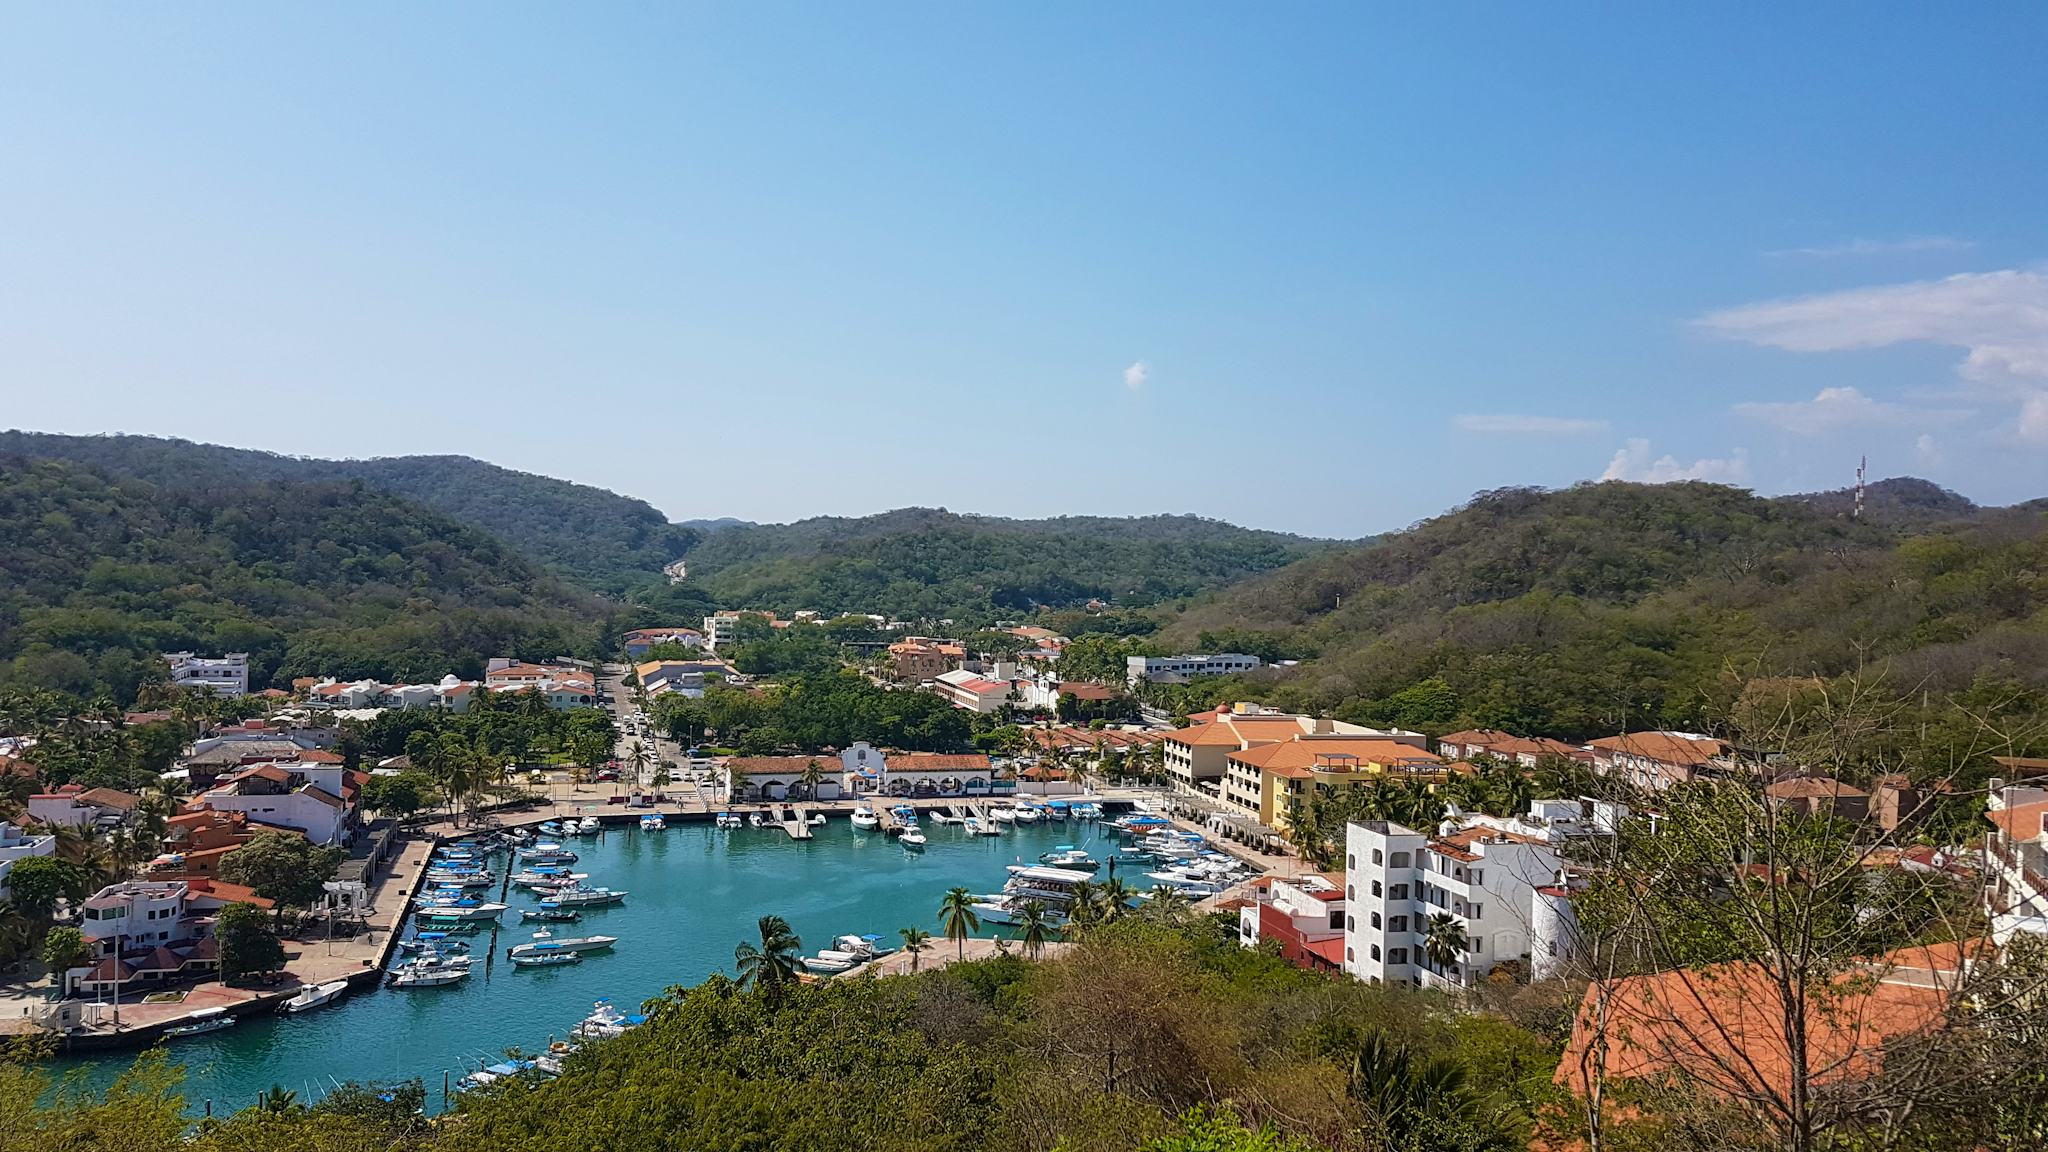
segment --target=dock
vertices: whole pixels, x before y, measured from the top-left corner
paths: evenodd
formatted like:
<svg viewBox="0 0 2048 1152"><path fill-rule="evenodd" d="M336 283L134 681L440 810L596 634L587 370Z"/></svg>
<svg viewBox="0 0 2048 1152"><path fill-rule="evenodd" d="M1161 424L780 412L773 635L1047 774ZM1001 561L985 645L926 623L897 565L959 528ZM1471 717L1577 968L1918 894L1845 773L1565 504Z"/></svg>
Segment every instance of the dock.
<svg viewBox="0 0 2048 1152"><path fill-rule="evenodd" d="M777 804L775 808L776 815L784 830L794 840L808 840L813 838L813 831L809 823L808 809L801 805Z"/></svg>
<svg viewBox="0 0 2048 1152"><path fill-rule="evenodd" d="M903 820L892 810L894 805L883 804L874 806L879 818L879 830L886 836L891 837L900 835L904 829Z"/></svg>

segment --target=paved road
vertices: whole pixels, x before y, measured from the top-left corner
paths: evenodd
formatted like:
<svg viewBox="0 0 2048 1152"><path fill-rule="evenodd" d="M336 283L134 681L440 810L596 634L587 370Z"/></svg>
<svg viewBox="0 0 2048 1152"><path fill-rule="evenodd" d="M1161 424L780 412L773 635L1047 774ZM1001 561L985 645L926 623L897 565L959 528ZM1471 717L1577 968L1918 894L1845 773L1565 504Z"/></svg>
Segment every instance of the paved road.
<svg viewBox="0 0 2048 1152"><path fill-rule="evenodd" d="M666 792L681 795L709 806L720 802L717 786L708 784L701 787L687 778L686 749L649 726L638 736L631 729L636 708L631 690L624 681L625 667L607 664L602 671L600 681L613 717L617 736L614 753L628 773L633 771L632 748L638 743L654 758L638 772L638 784L643 789L652 789L655 770L663 763L672 765Z"/></svg>

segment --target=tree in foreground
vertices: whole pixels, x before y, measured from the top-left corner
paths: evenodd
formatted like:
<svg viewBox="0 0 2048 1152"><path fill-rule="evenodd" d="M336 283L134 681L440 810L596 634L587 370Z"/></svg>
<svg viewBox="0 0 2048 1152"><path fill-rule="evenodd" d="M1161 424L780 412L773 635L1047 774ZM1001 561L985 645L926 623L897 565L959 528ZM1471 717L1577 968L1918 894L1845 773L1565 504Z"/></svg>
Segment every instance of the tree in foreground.
<svg viewBox="0 0 2048 1152"><path fill-rule="evenodd" d="M943 898L939 911L940 924L946 939L956 943L957 958L964 959L964 941L980 928L980 919L973 907L974 899L969 889L964 887L955 887L947 892Z"/></svg>
<svg viewBox="0 0 2048 1152"><path fill-rule="evenodd" d="M928 948L931 935L928 931L918 927L906 927L899 929L899 935L903 939L905 948L911 956L911 968L913 972L918 970L921 953Z"/></svg>
<svg viewBox="0 0 2048 1152"><path fill-rule="evenodd" d="M51 930L44 938L41 951L41 959L50 976L53 987L61 988L65 972L70 968L82 964L91 953L80 930L70 926L61 926Z"/></svg>
<svg viewBox="0 0 2048 1152"><path fill-rule="evenodd" d="M781 916L765 915L758 920L759 945L743 941L734 951L740 986L759 990L772 1008L779 1006L796 979L801 963L801 940Z"/></svg>
<svg viewBox="0 0 2048 1152"><path fill-rule="evenodd" d="M1046 905L1038 900L1031 900L1024 903L1019 910L1019 939L1028 955L1035 960L1040 958L1046 943L1059 938L1060 930Z"/></svg>
<svg viewBox="0 0 2048 1152"><path fill-rule="evenodd" d="M250 974L276 970L284 963L284 949L262 910L249 903L235 903L223 908L216 919L215 932L222 981L230 983Z"/></svg>

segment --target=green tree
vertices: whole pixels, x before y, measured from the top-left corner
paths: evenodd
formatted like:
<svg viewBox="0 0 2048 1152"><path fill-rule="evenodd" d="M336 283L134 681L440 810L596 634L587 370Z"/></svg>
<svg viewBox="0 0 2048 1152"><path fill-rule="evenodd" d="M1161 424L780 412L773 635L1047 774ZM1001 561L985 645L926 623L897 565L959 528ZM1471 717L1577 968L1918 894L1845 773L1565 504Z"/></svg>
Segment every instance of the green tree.
<svg viewBox="0 0 2048 1152"><path fill-rule="evenodd" d="M958 958L964 960L964 941L980 928L980 918L973 908L974 898L968 887L956 887L949 890L943 897L938 916L945 938L956 943Z"/></svg>
<svg viewBox="0 0 2048 1152"><path fill-rule="evenodd" d="M83 877L78 865L56 857L29 857L16 862L7 875L7 882L12 902L32 919L47 922L59 898L81 899L85 895Z"/></svg>
<svg viewBox="0 0 2048 1152"><path fill-rule="evenodd" d="M284 962L284 948L260 908L248 903L234 903L223 908L217 917L215 929L222 981L230 983L252 973L277 970Z"/></svg>
<svg viewBox="0 0 2048 1152"><path fill-rule="evenodd" d="M1059 929L1045 904L1036 900L1025 901L1019 910L1019 939L1029 956L1034 960L1040 958L1046 943L1059 937Z"/></svg>
<svg viewBox="0 0 2048 1152"><path fill-rule="evenodd" d="M1449 914L1439 912L1430 914L1424 936L1424 954L1437 969L1446 970L1460 962L1468 945L1463 925Z"/></svg>
<svg viewBox="0 0 2048 1152"><path fill-rule="evenodd" d="M53 986L61 986L65 972L70 968L81 964L91 953L80 929L67 926L61 926L52 929L44 938L41 951L41 959L50 976Z"/></svg>
<svg viewBox="0 0 2048 1152"><path fill-rule="evenodd" d="M333 878L347 854L342 848L316 846L300 835L267 829L221 857L220 875L230 882L244 885L274 903L279 918L286 907L309 908L324 896L324 885Z"/></svg>
<svg viewBox="0 0 2048 1152"><path fill-rule="evenodd" d="M1233 1112L1224 1107L1213 1111L1198 1106L1179 1117L1180 1131L1149 1140L1140 1146L1139 1152L1317 1152L1312 1146L1281 1135L1269 1126L1257 1129L1248 1128Z"/></svg>
<svg viewBox="0 0 2048 1152"><path fill-rule="evenodd" d="M758 922L759 943L742 942L734 950L740 985L758 990L772 1009L780 1006L790 987L794 986L801 963L801 942L781 916L763 915Z"/></svg>
<svg viewBox="0 0 2048 1152"><path fill-rule="evenodd" d="M903 940L905 949L911 956L911 967L913 972L917 972L922 952L928 948L931 935L928 931L918 927L906 927L899 929L899 935Z"/></svg>
<svg viewBox="0 0 2048 1152"><path fill-rule="evenodd" d="M1436 1152L1440 1149L1458 1149L1462 1152L1504 1152L1526 1146L1526 1135L1506 1120L1469 1086L1467 1069L1451 1057L1419 1057L1389 1040L1383 1032L1367 1034L1353 1056L1347 1083L1348 1094L1365 1108L1374 1144L1391 1152Z"/></svg>
<svg viewBox="0 0 2048 1152"><path fill-rule="evenodd" d="M829 776L815 757L808 761L799 777L799 783L808 798L814 800L818 799L818 788Z"/></svg>

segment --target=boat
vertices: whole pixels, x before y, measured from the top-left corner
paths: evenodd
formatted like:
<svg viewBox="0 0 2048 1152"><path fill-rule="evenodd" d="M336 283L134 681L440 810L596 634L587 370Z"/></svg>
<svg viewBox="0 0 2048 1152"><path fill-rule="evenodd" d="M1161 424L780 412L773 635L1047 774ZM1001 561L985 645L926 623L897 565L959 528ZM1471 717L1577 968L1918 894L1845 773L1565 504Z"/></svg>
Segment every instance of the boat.
<svg viewBox="0 0 2048 1152"><path fill-rule="evenodd" d="M1092 874L1083 871L1040 865L1011 865L1008 869L1010 875L1004 887L1005 894L1018 900L1037 900L1057 909L1063 909L1072 903L1074 890L1080 884L1093 881Z"/></svg>
<svg viewBox="0 0 2048 1152"><path fill-rule="evenodd" d="M224 1029L237 1023L235 1018L227 1014L225 1006L215 1006L196 1010L186 1017L187 1023L164 1029L163 1038L178 1038L203 1034Z"/></svg>
<svg viewBox="0 0 2048 1152"><path fill-rule="evenodd" d="M665 830L666 825L664 817L657 813L650 813L642 816L640 820L640 830L645 831L660 831Z"/></svg>
<svg viewBox="0 0 2048 1152"><path fill-rule="evenodd" d="M1071 814L1070 807L1065 800L1047 800L1043 806L1044 813L1048 819L1066 820Z"/></svg>
<svg viewBox="0 0 2048 1152"><path fill-rule="evenodd" d="M522 921L531 921L555 923L580 921L580 912L551 905L553 901L543 901L538 909L522 909L520 914Z"/></svg>
<svg viewBox="0 0 2048 1152"><path fill-rule="evenodd" d="M614 1037L643 1023L648 1019L647 1015L622 1013L608 998L597 1001L592 1012L572 1029L572 1035L580 1039L597 1039Z"/></svg>
<svg viewBox="0 0 2048 1152"><path fill-rule="evenodd" d="M767 822L761 813L756 812L748 814L747 821L749 826L755 828L760 828L765 826Z"/></svg>
<svg viewBox="0 0 2048 1152"><path fill-rule="evenodd" d="M856 807L851 816L851 823L857 829L873 829L879 826L880 818L876 811L870 806L864 804Z"/></svg>
<svg viewBox="0 0 2048 1152"><path fill-rule="evenodd" d="M460 1079L459 1084L464 1089L478 1088L537 1069L536 1060L516 1060L497 1063L467 1074Z"/></svg>
<svg viewBox="0 0 2048 1152"><path fill-rule="evenodd" d="M991 822L1002 823L1012 823L1018 819L1018 812L1014 807L1003 805L992 805L986 810Z"/></svg>
<svg viewBox="0 0 2048 1152"><path fill-rule="evenodd" d="M1058 845L1054 849L1039 856L1039 863L1052 867L1092 873L1100 870L1101 862L1094 859L1085 850L1072 845Z"/></svg>
<svg viewBox="0 0 2048 1152"><path fill-rule="evenodd" d="M469 946L466 941L455 939L447 931L422 931L415 938L398 941L400 951L411 954L467 953Z"/></svg>
<svg viewBox="0 0 2048 1152"><path fill-rule="evenodd" d="M743 823L742 819L737 814L730 812L720 812L716 818L716 826L721 829L728 829L741 827Z"/></svg>
<svg viewBox="0 0 2048 1152"><path fill-rule="evenodd" d="M508 955L515 958L530 955L556 953L572 953L608 949L619 941L616 936L596 935L581 937L556 937L548 928L542 928L533 933L532 942L512 946L508 950Z"/></svg>
<svg viewBox="0 0 2048 1152"><path fill-rule="evenodd" d="M886 948L881 945L882 937L878 934L848 934L835 937L832 950L843 951L871 959L890 954L894 949Z"/></svg>
<svg viewBox="0 0 2048 1152"><path fill-rule="evenodd" d="M954 825L963 823L962 819L947 812L936 811L929 813L929 817L935 824L946 825Z"/></svg>
<svg viewBox="0 0 2048 1152"><path fill-rule="evenodd" d="M565 848L559 842L543 841L530 846L519 849L517 855L523 861L529 864L554 864L573 863L578 860L577 854Z"/></svg>
<svg viewBox="0 0 2048 1152"><path fill-rule="evenodd" d="M1038 823L1041 819L1041 812L1036 806L1019 804L1014 809L1014 820L1019 823Z"/></svg>
<svg viewBox="0 0 2048 1152"><path fill-rule="evenodd" d="M424 878L425 882L432 888L449 889L486 889L496 884L496 877L489 873L475 873L453 874L428 872Z"/></svg>
<svg viewBox="0 0 2048 1152"><path fill-rule="evenodd" d="M526 888L535 888L566 885L578 883L589 878L589 873L568 872L559 865L548 868L533 869L519 873L510 880L514 886Z"/></svg>
<svg viewBox="0 0 2048 1152"><path fill-rule="evenodd" d="M539 825L539 833L544 836L558 836L562 834L563 830L561 822L557 820L548 820Z"/></svg>
<svg viewBox="0 0 2048 1152"><path fill-rule="evenodd" d="M603 887L593 888L575 887L554 890L547 903L564 908L600 907L623 902L628 892L621 890L616 891Z"/></svg>
<svg viewBox="0 0 2048 1152"><path fill-rule="evenodd" d="M906 849L915 850L921 850L928 844L928 838L921 830L913 825L904 829L899 838L901 843Z"/></svg>
<svg viewBox="0 0 2048 1152"><path fill-rule="evenodd" d="M972 834L986 836L999 836L1003 834L1001 829L993 819L987 822L979 822L971 818L967 822L968 831Z"/></svg>
<svg viewBox="0 0 2048 1152"><path fill-rule="evenodd" d="M576 834L586 836L598 834L602 829L602 823L596 816L585 816L577 823Z"/></svg>
<svg viewBox="0 0 2048 1152"><path fill-rule="evenodd" d="M1226 885L1213 880L1195 878L1172 872L1150 872L1145 875L1157 884L1173 888L1185 895L1196 898L1201 898L1217 895L1226 890Z"/></svg>
<svg viewBox="0 0 2048 1152"><path fill-rule="evenodd" d="M501 903L467 900L451 903L433 903L422 905L417 914L422 921L481 921L497 919L509 907Z"/></svg>
<svg viewBox="0 0 2048 1152"><path fill-rule="evenodd" d="M1069 808L1072 817L1082 819L1100 819L1104 814L1099 804L1092 802L1070 803Z"/></svg>
<svg viewBox="0 0 2048 1152"><path fill-rule="evenodd" d="M513 954L510 958L514 966L527 967L538 967L561 966L579 963L584 959L581 953L573 951L546 951L540 952Z"/></svg>
<svg viewBox="0 0 2048 1152"><path fill-rule="evenodd" d="M827 817L822 813L813 813L808 822L809 826L816 827L824 826L827 822Z"/></svg>
<svg viewBox="0 0 2048 1152"><path fill-rule="evenodd" d="M963 828L969 835L980 835L982 827L981 823L977 818L969 816L963 819L961 822Z"/></svg>
<svg viewBox="0 0 2048 1152"><path fill-rule="evenodd" d="M1024 898L1005 893L978 896L972 906L980 921L985 924L1013 927L1021 925L1024 904L1036 902L1041 905L1041 913L1053 927L1063 926L1069 921L1066 911L1039 897Z"/></svg>
<svg viewBox="0 0 2048 1152"><path fill-rule="evenodd" d="M456 983L469 975L475 963L473 958L465 956L437 957L430 956L407 962L393 971L386 983L393 988L444 986Z"/></svg>
<svg viewBox="0 0 2048 1152"><path fill-rule="evenodd" d="M830 956L825 951L815 956L803 958L802 962L806 969L813 972L826 975L843 973L855 967L860 961L852 958Z"/></svg>
<svg viewBox="0 0 2048 1152"><path fill-rule="evenodd" d="M328 1004L339 998L347 991L349 986L347 980L337 980L315 985L302 985L298 992L281 1005L283 1012L297 1013L311 1010Z"/></svg>

